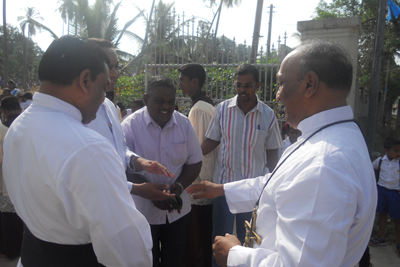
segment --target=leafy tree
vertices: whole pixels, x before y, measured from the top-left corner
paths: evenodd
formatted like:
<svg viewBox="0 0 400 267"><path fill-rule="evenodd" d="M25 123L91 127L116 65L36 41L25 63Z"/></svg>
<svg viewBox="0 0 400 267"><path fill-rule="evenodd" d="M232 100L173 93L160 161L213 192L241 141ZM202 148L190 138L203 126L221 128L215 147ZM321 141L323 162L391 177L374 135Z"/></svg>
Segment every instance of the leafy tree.
<svg viewBox="0 0 400 267"><path fill-rule="evenodd" d="M25 30L27 27L27 33L28 39L26 40L30 40L31 36L37 35L36 34L36 30L45 30L49 32L55 40L59 37L47 27L39 22L38 20L43 20L43 19L38 11L36 11L34 7L29 7L25 9L27 15L23 16L19 16L17 21L21 21L20 24L21 30L24 37L25 35ZM26 42L24 45L24 57L23 61L24 69L26 69L27 60L28 54L28 45ZM25 72L24 71L23 80L23 88L28 89L26 86L27 73ZM24 40L25 42L25 37Z"/></svg>
<svg viewBox="0 0 400 267"><path fill-rule="evenodd" d="M378 7L378 0L334 0L329 4L321 0L316 9L314 19L340 18L343 17L361 17L362 29L359 45L359 52L357 74L361 87L367 88L370 83L370 78L374 53L375 37L377 25ZM384 95L384 85L385 73L396 66L395 58L400 56L400 16L396 19L393 18L390 22L386 22L385 29L385 38L383 52L383 63L389 62L392 67L386 68L387 64L383 64L380 85L381 93L379 94ZM393 75L393 71L390 76L390 81L385 106L388 108L392 106L397 97L400 93L400 87L395 85L400 83L400 75ZM386 116L391 116L391 113L386 112L384 122L392 120ZM400 4L400 0L393 0L396 4Z"/></svg>
<svg viewBox="0 0 400 267"><path fill-rule="evenodd" d="M24 43L24 39L27 44L28 51L28 55L26 64L26 68L28 76L28 80L35 81L37 80L38 66L43 52L37 44L33 43L31 39L29 39L22 34L19 29L10 25L7 25L7 29L8 63L8 73L9 77L20 83L23 77L23 73L24 67L22 63L24 56L23 51ZM3 57L4 53L0 53L0 73L4 72L6 58ZM4 42L3 26L0 30L0 43Z"/></svg>

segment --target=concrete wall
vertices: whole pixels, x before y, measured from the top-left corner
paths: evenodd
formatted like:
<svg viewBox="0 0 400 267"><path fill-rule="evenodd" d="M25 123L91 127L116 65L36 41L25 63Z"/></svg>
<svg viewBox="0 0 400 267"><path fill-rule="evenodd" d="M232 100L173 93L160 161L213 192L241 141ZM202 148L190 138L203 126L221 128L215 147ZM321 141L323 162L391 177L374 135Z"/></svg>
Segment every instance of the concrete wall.
<svg viewBox="0 0 400 267"><path fill-rule="evenodd" d="M360 100L356 74L357 70L358 44L361 32L361 19L356 17L351 18L344 18L330 19L306 21L301 21L297 23L297 29L301 34L301 38L302 42L311 39L322 39L336 42L345 47L352 57L353 65L353 79L351 91L347 99L348 104L352 107L356 119L363 115L361 115L358 108L361 104L361 98Z"/></svg>

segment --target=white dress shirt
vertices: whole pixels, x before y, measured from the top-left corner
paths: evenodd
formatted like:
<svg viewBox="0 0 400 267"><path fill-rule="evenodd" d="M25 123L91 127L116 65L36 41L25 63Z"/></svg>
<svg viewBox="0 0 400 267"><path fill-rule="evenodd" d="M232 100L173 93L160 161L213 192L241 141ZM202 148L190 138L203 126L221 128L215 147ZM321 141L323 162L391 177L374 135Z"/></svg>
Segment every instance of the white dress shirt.
<svg viewBox="0 0 400 267"><path fill-rule="evenodd" d="M137 210L124 182L125 170L118 155L107 139L82 125L82 114L77 108L59 99L46 94L36 93L31 107L17 118L12 124L4 141L3 173L8 192L18 214L36 237L42 240L59 244L86 244L91 242L98 261L105 266L152 266L151 248L152 242L149 224L141 213Z"/></svg>
<svg viewBox="0 0 400 267"><path fill-rule="evenodd" d="M262 243L251 248L236 246L229 251L228 266L308 266L341 266L352 267L356 265L365 251L371 233L375 215L377 196L374 174L370 161L368 150L361 132L354 122L335 125L321 131L314 136L288 158L277 171L263 191L259 208L257 212L256 231L262 238ZM240 181L224 185L226 198L231 212L238 213L252 210L270 173L263 177ZM322 112L301 121L298 127L303 133L296 143L288 148L283 154L277 166L299 145L309 136L323 126L334 122L353 118L352 109L348 106Z"/></svg>
<svg viewBox="0 0 400 267"><path fill-rule="evenodd" d="M86 126L91 129L108 139L116 150L121 160L125 170L126 170L129 165L131 156L138 156L127 147L125 137L118 117L118 113L114 103L107 98L106 97L104 101L98 110L96 114L96 119L92 121L88 124ZM130 192L132 188L132 183L128 182L127 183L128 188ZM126 176L124 179L126 180Z"/></svg>

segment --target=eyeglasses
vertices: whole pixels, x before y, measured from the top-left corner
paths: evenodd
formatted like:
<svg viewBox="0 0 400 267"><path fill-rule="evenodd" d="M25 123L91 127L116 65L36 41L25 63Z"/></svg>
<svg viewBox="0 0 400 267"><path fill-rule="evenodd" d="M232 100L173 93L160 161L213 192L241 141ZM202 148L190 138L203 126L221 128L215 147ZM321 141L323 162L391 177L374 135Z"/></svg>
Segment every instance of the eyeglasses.
<svg viewBox="0 0 400 267"><path fill-rule="evenodd" d="M117 63L114 65L110 64L109 67L109 71L111 71L112 69L116 69L114 70L118 71L123 68L123 65L121 63Z"/></svg>
<svg viewBox="0 0 400 267"><path fill-rule="evenodd" d="M257 83L256 81L255 83L251 84L246 84L236 83L232 84L235 86L233 87L240 88L242 87L246 89L254 87Z"/></svg>

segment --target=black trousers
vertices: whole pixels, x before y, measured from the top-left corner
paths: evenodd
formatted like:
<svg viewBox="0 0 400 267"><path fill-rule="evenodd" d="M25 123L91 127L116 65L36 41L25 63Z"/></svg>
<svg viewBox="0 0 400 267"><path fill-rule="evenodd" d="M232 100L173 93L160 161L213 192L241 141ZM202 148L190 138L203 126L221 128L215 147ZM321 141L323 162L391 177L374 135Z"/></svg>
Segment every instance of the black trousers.
<svg viewBox="0 0 400 267"><path fill-rule="evenodd" d="M213 208L211 203L210 205L192 205L191 216L191 220L188 237L186 245L186 267L212 267L212 242L213 244L212 235L212 212Z"/></svg>
<svg viewBox="0 0 400 267"><path fill-rule="evenodd" d="M185 263L186 245L191 215L190 212L176 221L172 223L167 222L166 224L160 225L150 225L152 234L153 244L152 252L153 256L153 267L184 267Z"/></svg>
<svg viewBox="0 0 400 267"><path fill-rule="evenodd" d="M15 213L9 212L0 212L0 253L5 254L7 258L15 258L20 256L21 252L22 243L23 235L23 223L19 216Z"/></svg>

